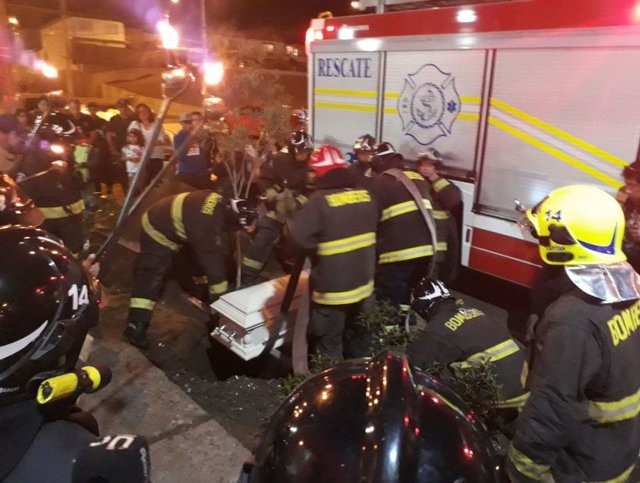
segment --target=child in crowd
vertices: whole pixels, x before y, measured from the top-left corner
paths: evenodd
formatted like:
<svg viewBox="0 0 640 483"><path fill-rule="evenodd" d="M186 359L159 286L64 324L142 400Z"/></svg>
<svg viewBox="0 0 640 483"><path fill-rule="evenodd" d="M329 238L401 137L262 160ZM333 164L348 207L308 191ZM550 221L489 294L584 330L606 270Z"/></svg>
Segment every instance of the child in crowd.
<svg viewBox="0 0 640 483"><path fill-rule="evenodd" d="M126 164L126 169L129 185L133 180L139 168L142 157L144 144L144 138L141 131L138 129L130 129L127 134L127 143L122 148L122 159Z"/></svg>

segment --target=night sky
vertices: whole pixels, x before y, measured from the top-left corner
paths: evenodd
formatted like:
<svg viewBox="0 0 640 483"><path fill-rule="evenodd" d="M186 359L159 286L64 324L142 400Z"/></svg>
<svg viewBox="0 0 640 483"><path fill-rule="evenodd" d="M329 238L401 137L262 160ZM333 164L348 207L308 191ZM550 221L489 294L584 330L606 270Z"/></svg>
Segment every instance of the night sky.
<svg viewBox="0 0 640 483"><path fill-rule="evenodd" d="M330 10L336 15L343 15L351 13L350 0L205 0L209 29L232 30L271 31L288 42L303 43L304 34L310 20L322 11ZM156 22L162 17L169 0L67 0L69 14L74 15L117 20L121 20L127 25L152 29ZM24 27L36 29L59 16L58 1L30 0L7 0L8 14L17 16ZM181 0L184 17L192 17L199 26L200 0Z"/></svg>

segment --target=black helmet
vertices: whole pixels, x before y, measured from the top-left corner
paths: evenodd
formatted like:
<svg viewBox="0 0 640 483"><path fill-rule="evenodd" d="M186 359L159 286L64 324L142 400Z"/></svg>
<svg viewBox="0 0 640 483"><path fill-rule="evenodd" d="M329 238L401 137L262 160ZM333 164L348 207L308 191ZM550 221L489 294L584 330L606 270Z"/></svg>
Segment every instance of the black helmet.
<svg viewBox="0 0 640 483"><path fill-rule="evenodd" d="M373 171L379 174L390 168L396 168L401 166L403 159L403 157L397 152L392 144L388 142L382 142L374 147L371 163Z"/></svg>
<svg viewBox="0 0 640 483"><path fill-rule="evenodd" d="M87 332L98 320L98 296L86 272L61 241L44 231L34 228L9 226L0 228L0 404L12 401L18 396L35 391L42 380L70 370L74 367Z"/></svg>
<svg viewBox="0 0 640 483"><path fill-rule="evenodd" d="M242 226L250 226L255 222L258 216L258 212L255 206L252 206L246 199L230 199L229 206L231 213L231 219L232 223Z"/></svg>
<svg viewBox="0 0 640 483"><path fill-rule="evenodd" d="M10 176L0 173L0 226L15 224L27 226L39 226L44 220L44 216L40 210L36 207L32 200L22 193L15 182Z"/></svg>
<svg viewBox="0 0 640 483"><path fill-rule="evenodd" d="M369 134L365 134L357 138L354 144L353 149L355 153L359 152L372 153L374 149L375 143L375 138Z"/></svg>
<svg viewBox="0 0 640 483"><path fill-rule="evenodd" d="M419 316L428 321L436 306L445 301L449 300L454 301L455 297L451 294L443 282L429 277L424 277L418 283L411 292L411 307Z"/></svg>
<svg viewBox="0 0 640 483"><path fill-rule="evenodd" d="M471 411L457 395L430 377L410 367L405 357L387 351L372 359L362 359L347 361L314 376L298 387L279 408L268 426L255 455L256 462L249 475L249 482L351 482L372 481L427 482L431 483L472 481L480 483L497 481L496 459L487 435Z"/></svg>
<svg viewBox="0 0 640 483"><path fill-rule="evenodd" d="M312 137L306 132L302 130L298 130L293 132L289 140L289 153L299 153L305 151L312 152L314 148L313 141Z"/></svg>

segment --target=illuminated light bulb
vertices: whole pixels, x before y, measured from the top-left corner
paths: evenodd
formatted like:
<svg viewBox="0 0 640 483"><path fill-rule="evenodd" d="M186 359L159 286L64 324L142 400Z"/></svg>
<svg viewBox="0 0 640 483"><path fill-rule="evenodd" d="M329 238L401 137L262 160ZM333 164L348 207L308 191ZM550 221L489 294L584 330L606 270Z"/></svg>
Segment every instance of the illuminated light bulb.
<svg viewBox="0 0 640 483"><path fill-rule="evenodd" d="M471 23L477 21L477 16L476 12L472 9L465 8L467 9L462 9L457 12L456 18L457 22L462 23Z"/></svg>
<svg viewBox="0 0 640 483"><path fill-rule="evenodd" d="M219 61L214 62L206 62L203 69L204 73L204 81L206 85L213 86L219 84L222 80L224 76L224 64Z"/></svg>
<svg viewBox="0 0 640 483"><path fill-rule="evenodd" d="M155 25L160 35L163 48L169 50L173 50L178 48L179 42L179 35L176 29L170 24L168 20L161 20Z"/></svg>

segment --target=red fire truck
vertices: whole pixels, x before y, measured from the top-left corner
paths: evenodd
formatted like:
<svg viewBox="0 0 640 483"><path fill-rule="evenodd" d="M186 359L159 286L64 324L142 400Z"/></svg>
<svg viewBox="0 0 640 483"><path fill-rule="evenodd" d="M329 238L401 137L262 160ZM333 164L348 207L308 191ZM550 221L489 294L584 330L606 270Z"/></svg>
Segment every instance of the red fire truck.
<svg viewBox="0 0 640 483"><path fill-rule="evenodd" d="M444 173L463 190L462 263L471 268L523 285L531 285L540 264L534 240L521 232L516 223L520 216L514 209L515 198L531 207L555 187L575 183L597 184L614 194L621 184L621 169L637 158L640 127L640 0L524 0L466 6L409 10L313 20L307 34L309 68L310 130L317 143L333 143L348 153L357 137L368 132L381 141L390 141L405 157L414 158L431 146L444 155ZM364 2L383 6L384 0ZM400 0L387 0L387 4L400 4Z"/></svg>

